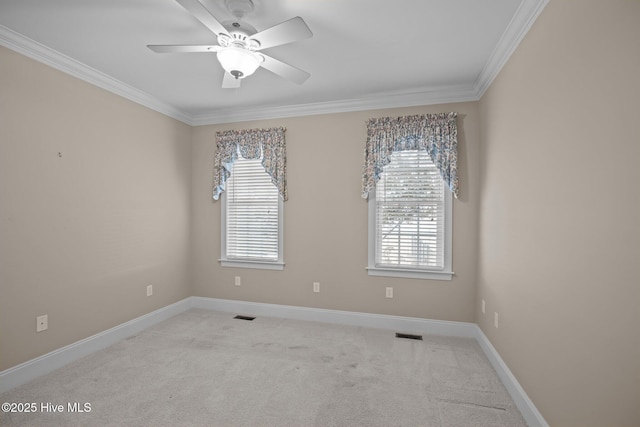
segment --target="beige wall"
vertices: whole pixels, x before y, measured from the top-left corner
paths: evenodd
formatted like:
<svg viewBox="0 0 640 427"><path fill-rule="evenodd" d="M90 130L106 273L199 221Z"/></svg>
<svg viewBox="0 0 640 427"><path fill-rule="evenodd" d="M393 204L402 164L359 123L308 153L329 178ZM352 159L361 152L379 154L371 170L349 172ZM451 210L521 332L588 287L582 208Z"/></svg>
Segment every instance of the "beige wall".
<svg viewBox="0 0 640 427"><path fill-rule="evenodd" d="M478 310L477 321L551 426L640 426L640 140L638 126L640 112L640 1L563 0L550 2L481 101L481 120L482 161L478 303L484 298L488 307L485 316ZM499 329L493 328L493 312L499 312Z"/></svg>
<svg viewBox="0 0 640 427"><path fill-rule="evenodd" d="M0 47L0 371L190 295L478 323L549 423L554 426L640 425L640 222L640 143L638 138L640 54L640 1L552 0L480 102L280 119L191 128ZM366 273L367 204L359 195L366 118L449 111L459 112L461 199L454 201L454 278L451 282L370 277ZM290 200L285 205L285 271L273 271L220 268L220 204L211 200L212 163L216 130L286 126ZM35 334L35 315L49 314L50 330ZM395 299L384 299L384 286L394 286ZM147 299L143 289L153 283L155 295ZM493 328L493 312L500 313L500 329ZM321 293L312 293L313 281L321 281ZM242 287L232 286L235 275L242 276ZM479 312L482 299L487 302L487 315Z"/></svg>
<svg viewBox="0 0 640 427"><path fill-rule="evenodd" d="M0 235L0 371L179 300L191 294L189 262L190 166L190 127L15 53L0 46ZM35 317L44 313L49 315L49 330L35 333ZM154 285L154 297L146 298L146 284Z"/></svg>
<svg viewBox="0 0 640 427"><path fill-rule="evenodd" d="M318 116L192 128L33 61L2 47L0 153L1 229L0 369L8 368L193 294L213 297L472 322L474 318L476 265L479 156L479 124L478 103L471 103ZM462 197L454 202L454 278L451 282L371 277L366 275L367 204L360 196L360 190L366 118L449 111L459 112L459 167ZM221 268L217 260L220 255L220 206L211 200L212 160L216 129L287 126L289 199L285 206L285 271L273 271ZM35 316L49 314L49 331L35 334ZM384 286L394 286L394 299L384 299ZM311 293L312 281L321 281L321 294ZM145 285L154 284L154 297L145 297ZM234 275L242 276L243 286L233 287ZM342 213L330 207L334 204L343 206Z"/></svg>
<svg viewBox="0 0 640 427"><path fill-rule="evenodd" d="M347 113L198 127L193 129L193 237L194 283L196 295L201 296L259 302L470 322L474 321L476 272L479 140L478 102L424 107ZM361 198L361 174L366 133L366 120L371 117L393 116L458 111L461 192L460 199L454 201L453 281L446 281L369 277L365 269L367 265L367 202ZM285 204L284 247L285 269L281 272L220 267L220 203L211 200L212 160L215 149L215 131L230 129L246 129L285 125L286 130L289 200ZM385 299L385 286L394 286L394 299ZM314 294L311 288L314 281L321 282L321 293ZM234 278L238 274L242 279L242 286L234 287Z"/></svg>

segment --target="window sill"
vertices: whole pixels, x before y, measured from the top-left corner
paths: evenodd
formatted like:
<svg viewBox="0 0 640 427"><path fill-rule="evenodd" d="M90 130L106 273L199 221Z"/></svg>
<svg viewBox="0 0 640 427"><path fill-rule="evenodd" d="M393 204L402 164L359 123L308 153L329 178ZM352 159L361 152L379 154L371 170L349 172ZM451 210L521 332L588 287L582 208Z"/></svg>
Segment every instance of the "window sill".
<svg viewBox="0 0 640 427"><path fill-rule="evenodd" d="M427 279L434 280L451 280L454 273L450 271L427 271L423 270L401 269L382 267L368 267L367 270L369 276L399 277L402 278Z"/></svg>
<svg viewBox="0 0 640 427"><path fill-rule="evenodd" d="M245 260L236 260L220 259L219 261L222 267L248 268L253 269L276 270L284 270L284 262L269 262L265 261Z"/></svg>

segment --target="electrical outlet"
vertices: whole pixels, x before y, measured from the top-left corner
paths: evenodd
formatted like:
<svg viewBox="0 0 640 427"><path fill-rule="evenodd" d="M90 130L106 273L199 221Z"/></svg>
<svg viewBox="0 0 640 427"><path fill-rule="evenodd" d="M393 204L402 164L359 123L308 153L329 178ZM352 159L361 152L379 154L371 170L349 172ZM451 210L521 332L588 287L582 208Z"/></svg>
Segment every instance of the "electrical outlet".
<svg viewBox="0 0 640 427"><path fill-rule="evenodd" d="M496 312L494 312L494 324L495 328L498 328L498 313Z"/></svg>
<svg viewBox="0 0 640 427"><path fill-rule="evenodd" d="M485 300L483 299L482 298L481 307L482 313L485 314L486 310Z"/></svg>
<svg viewBox="0 0 640 427"><path fill-rule="evenodd" d="M48 315L43 315L41 316L37 316L36 319L36 332L40 332L48 329Z"/></svg>
<svg viewBox="0 0 640 427"><path fill-rule="evenodd" d="M239 276L235 276L235 283L234 281L235 286L241 286L241 277Z"/></svg>
<svg viewBox="0 0 640 427"><path fill-rule="evenodd" d="M313 292L315 293L319 293L320 291L320 283L318 282L313 282Z"/></svg>
<svg viewBox="0 0 640 427"><path fill-rule="evenodd" d="M386 287L386 298L393 298L393 287Z"/></svg>
<svg viewBox="0 0 640 427"><path fill-rule="evenodd" d="M147 297L152 296L153 294L153 289L152 285L147 285L146 289L146 293Z"/></svg>

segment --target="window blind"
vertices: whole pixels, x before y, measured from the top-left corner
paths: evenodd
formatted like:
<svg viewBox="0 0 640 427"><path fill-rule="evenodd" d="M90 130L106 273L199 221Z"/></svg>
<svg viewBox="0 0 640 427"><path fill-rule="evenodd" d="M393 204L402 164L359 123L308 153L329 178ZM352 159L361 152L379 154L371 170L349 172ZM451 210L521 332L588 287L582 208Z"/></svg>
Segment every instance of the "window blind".
<svg viewBox="0 0 640 427"><path fill-rule="evenodd" d="M422 150L395 151L391 156L391 161L385 168L376 186L376 253L375 257L376 267L440 270L444 269L445 218L445 189L443 180L428 154Z"/></svg>
<svg viewBox="0 0 640 427"><path fill-rule="evenodd" d="M230 178L227 182L226 191L226 255L227 259L270 261L278 261L278 219L279 197L277 188L272 182L270 176L265 172L260 159L247 160L239 156L233 165Z"/></svg>

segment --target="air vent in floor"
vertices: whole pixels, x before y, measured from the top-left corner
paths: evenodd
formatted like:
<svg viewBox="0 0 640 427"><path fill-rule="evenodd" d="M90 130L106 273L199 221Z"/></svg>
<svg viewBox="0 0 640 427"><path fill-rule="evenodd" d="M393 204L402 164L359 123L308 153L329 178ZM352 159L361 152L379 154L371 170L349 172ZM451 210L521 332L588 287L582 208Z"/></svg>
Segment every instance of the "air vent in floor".
<svg viewBox="0 0 640 427"><path fill-rule="evenodd" d="M244 320L252 321L256 318L254 317L246 316L238 315L233 318L235 319L237 319Z"/></svg>
<svg viewBox="0 0 640 427"><path fill-rule="evenodd" d="M396 333L396 337L398 338L402 338L416 340L423 340L423 338L421 335L417 335L400 333Z"/></svg>

